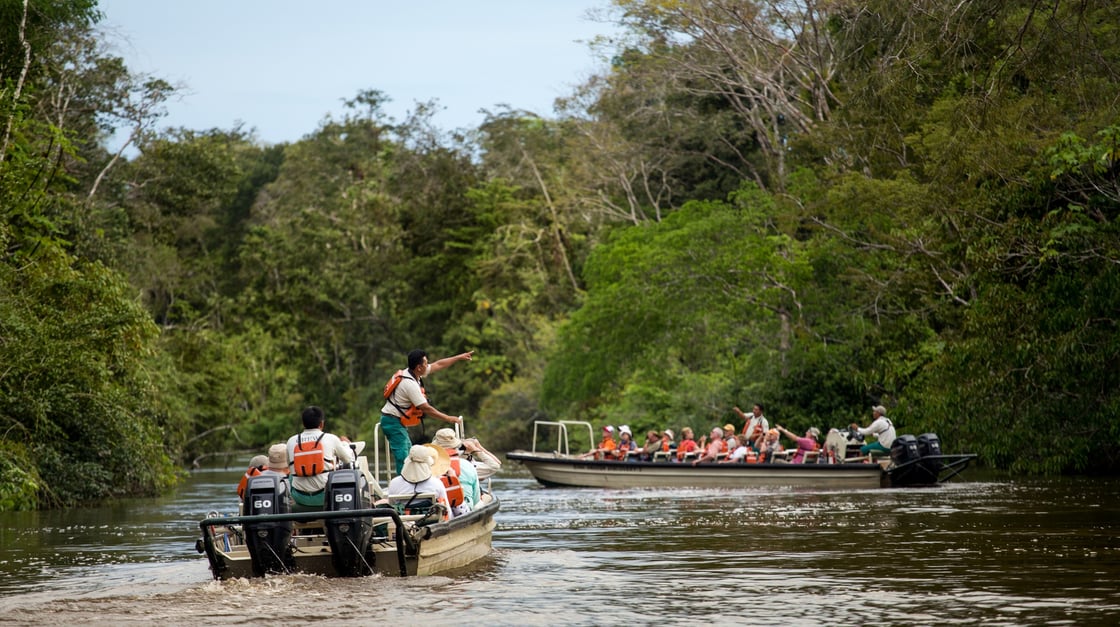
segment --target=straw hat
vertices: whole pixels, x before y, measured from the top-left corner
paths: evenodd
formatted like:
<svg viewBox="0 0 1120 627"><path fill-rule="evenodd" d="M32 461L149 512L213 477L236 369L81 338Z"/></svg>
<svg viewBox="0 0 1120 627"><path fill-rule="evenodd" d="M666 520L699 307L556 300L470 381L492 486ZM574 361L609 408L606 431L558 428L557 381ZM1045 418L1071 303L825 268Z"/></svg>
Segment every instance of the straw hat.
<svg viewBox="0 0 1120 627"><path fill-rule="evenodd" d="M452 429L448 428L438 429L433 439L432 443L437 445L446 449L458 449L461 445L461 440Z"/></svg>
<svg viewBox="0 0 1120 627"><path fill-rule="evenodd" d="M675 436L674 432L670 429L665 429L662 433L663 435L667 435L670 439L671 441Z"/></svg>
<svg viewBox="0 0 1120 627"><path fill-rule="evenodd" d="M286 471L288 467L287 445L283 443L279 443L271 446L268 452L268 469L276 471Z"/></svg>
<svg viewBox="0 0 1120 627"><path fill-rule="evenodd" d="M723 430L725 431L732 432L732 434L735 430L735 426L729 423L723 426Z"/></svg>
<svg viewBox="0 0 1120 627"><path fill-rule="evenodd" d="M451 465L450 457L445 448L435 444L430 443L421 446L427 447L433 454L433 461L431 467L431 472L433 476L441 476L446 473L450 469Z"/></svg>
<svg viewBox="0 0 1120 627"><path fill-rule="evenodd" d="M434 447L430 447L425 445L415 445L411 447L408 456L404 462L401 474L403 478L412 483L419 483L426 480L432 476L432 464L435 458Z"/></svg>

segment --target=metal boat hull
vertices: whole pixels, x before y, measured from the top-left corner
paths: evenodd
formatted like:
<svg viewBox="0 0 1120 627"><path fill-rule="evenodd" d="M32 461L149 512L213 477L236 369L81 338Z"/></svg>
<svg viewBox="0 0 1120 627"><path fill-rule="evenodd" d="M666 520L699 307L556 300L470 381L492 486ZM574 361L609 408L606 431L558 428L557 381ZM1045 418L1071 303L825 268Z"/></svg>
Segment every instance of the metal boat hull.
<svg viewBox="0 0 1120 627"><path fill-rule="evenodd" d="M485 505L461 517L418 527L415 522L376 515L379 510L364 510L382 532L362 554L371 572L391 576L433 575L469 566L490 554L492 532L495 526L494 517L499 508L498 500L492 497ZM242 539L238 537L239 526L252 517L232 517L227 519L211 518L202 521L203 539L199 542L210 562L212 573L216 579L248 578L254 576L252 559ZM315 519L306 514L289 514L288 518L296 521L297 531L292 538L292 572L334 577L345 575L336 570L331 548L325 534L317 530L323 519ZM408 535L402 541L405 548L397 547L397 536L399 529ZM351 516L352 512L341 512Z"/></svg>
<svg viewBox="0 0 1120 627"><path fill-rule="evenodd" d="M541 484L552 486L611 488L652 488L675 487L726 488L789 486L794 487L840 489L880 488L888 484L887 474L879 464L704 464L696 466L686 463L587 460L550 453L516 451L507 454L507 458L522 463Z"/></svg>

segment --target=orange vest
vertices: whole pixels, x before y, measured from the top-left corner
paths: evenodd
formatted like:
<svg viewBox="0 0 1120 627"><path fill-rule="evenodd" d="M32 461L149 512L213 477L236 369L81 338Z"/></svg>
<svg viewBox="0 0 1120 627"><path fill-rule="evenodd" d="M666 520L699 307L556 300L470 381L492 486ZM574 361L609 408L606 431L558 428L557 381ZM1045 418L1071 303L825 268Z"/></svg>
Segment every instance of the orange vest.
<svg viewBox="0 0 1120 627"><path fill-rule="evenodd" d="M758 456L753 448L748 447L745 458L745 463L758 463Z"/></svg>
<svg viewBox="0 0 1120 627"><path fill-rule="evenodd" d="M397 371L386 385L384 391L384 397L399 411L403 414L400 419L402 426L411 427L421 424L424 413L419 407L414 406L404 409L393 402L392 397L402 378L412 379L407 370ZM422 393L426 395L426 392L421 381L417 380L420 385Z"/></svg>
<svg viewBox="0 0 1120 627"><path fill-rule="evenodd" d="M239 499L244 499L245 492L247 488L248 480L253 477L261 474L261 471L255 467L250 467L242 477L237 488L237 492Z"/></svg>
<svg viewBox="0 0 1120 627"><path fill-rule="evenodd" d="M302 477L315 476L327 472L325 454L321 442L326 433L322 433L314 442L301 442L297 440L293 455L293 474Z"/></svg>
<svg viewBox="0 0 1120 627"><path fill-rule="evenodd" d="M458 477L449 472L439 478L445 486L448 498L448 504L453 508L457 507L463 504L465 499L462 486Z"/></svg>

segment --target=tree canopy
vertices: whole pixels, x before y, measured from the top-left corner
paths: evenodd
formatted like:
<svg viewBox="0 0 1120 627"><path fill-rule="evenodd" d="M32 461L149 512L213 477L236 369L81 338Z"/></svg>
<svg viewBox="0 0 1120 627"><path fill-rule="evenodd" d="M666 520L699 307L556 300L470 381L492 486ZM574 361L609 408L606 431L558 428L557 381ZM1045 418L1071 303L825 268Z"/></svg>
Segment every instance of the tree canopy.
<svg viewBox="0 0 1120 627"><path fill-rule="evenodd" d="M717 426L734 418L731 407L763 403L769 416L794 430L864 421L872 404L884 404L903 432L938 432L947 449L977 451L985 464L1027 473L1114 472L1120 468L1120 234L1118 5L1102 0L1042 5L1036 2L612 0L606 8L626 36L598 44L611 63L558 101L554 116L499 107L467 135L448 133L432 124L433 103L420 103L401 121L383 113L389 95L372 88L348 96L346 110L295 142L266 146L244 129L159 128L164 103L179 86L132 71L101 42L96 3L25 0L0 7L0 444L0 509L47 507L164 491L186 466L216 455L247 455L294 433L302 405L321 405L334 431L368 439L379 411L381 386L414 347L439 357L474 349L475 360L430 380L433 405L468 416L468 426L497 451L523 445L534 418L580 418L643 429ZM127 137L123 146L107 147L113 133Z"/></svg>

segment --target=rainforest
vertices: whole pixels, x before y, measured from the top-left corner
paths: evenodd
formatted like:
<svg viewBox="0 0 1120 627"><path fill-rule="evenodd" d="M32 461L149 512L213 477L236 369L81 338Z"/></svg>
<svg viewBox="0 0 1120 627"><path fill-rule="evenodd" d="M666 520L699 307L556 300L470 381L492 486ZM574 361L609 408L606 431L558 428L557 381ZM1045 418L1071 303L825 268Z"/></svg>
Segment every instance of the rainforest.
<svg viewBox="0 0 1120 627"><path fill-rule="evenodd" d="M795 431L869 422L871 406L882 404L903 433L937 432L947 450L977 452L983 465L1021 474L1116 474L1120 463L1120 4L1109 0L904 0L602 0L621 32L603 69L558 100L551 114L496 107L476 129L441 130L424 104L399 121L383 112L391 97L373 85L346 98L345 114L327 117L298 142L265 145L243 128L161 128L162 106L178 89L165 79L132 71L101 39L96 0L2 0L0 21L0 511L60 507L168 491L191 465L232 453L256 453L296 432L302 407L323 406L331 432L371 438L386 381L416 347L437 358L474 350L473 359L430 378L429 397L497 452L525 445L534 419L574 419L646 429L689 426L701 431L736 419L732 407L763 403L768 417Z"/></svg>

